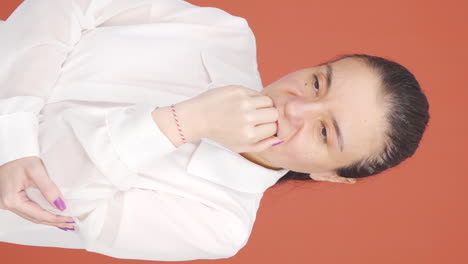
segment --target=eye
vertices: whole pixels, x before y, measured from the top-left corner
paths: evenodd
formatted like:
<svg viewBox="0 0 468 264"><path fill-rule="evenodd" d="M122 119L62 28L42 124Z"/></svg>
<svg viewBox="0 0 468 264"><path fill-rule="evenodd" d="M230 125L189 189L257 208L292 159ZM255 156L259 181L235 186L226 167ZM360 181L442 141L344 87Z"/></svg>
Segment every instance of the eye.
<svg viewBox="0 0 468 264"><path fill-rule="evenodd" d="M319 91L319 82L317 77L318 76L314 74L313 77L314 75L314 81L313 86L314 84L315 89L317 89L317 94Z"/></svg>
<svg viewBox="0 0 468 264"><path fill-rule="evenodd" d="M325 144L327 143L327 130L325 126L324 127L322 122L321 124L321 128L320 133Z"/></svg>

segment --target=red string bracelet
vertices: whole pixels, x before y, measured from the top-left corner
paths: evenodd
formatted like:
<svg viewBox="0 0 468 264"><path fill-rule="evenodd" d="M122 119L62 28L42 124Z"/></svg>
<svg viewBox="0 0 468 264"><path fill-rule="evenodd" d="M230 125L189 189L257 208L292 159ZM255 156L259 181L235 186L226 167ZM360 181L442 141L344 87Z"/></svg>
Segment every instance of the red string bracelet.
<svg viewBox="0 0 468 264"><path fill-rule="evenodd" d="M181 137L183 141L183 143L186 143L185 137L183 136L182 131L179 124L175 110L175 107L173 103L171 106L171 107L174 118L176 122L177 128Z"/></svg>

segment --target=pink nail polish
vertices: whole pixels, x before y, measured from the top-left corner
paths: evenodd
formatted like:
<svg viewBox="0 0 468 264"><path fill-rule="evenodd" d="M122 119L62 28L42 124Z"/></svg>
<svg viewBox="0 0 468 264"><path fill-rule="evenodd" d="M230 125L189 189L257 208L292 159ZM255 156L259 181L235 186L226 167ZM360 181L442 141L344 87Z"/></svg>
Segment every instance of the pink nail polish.
<svg viewBox="0 0 468 264"><path fill-rule="evenodd" d="M61 198L62 197L58 197L54 202L54 205L59 209L62 211L64 211L66 208L66 206L64 202Z"/></svg>
<svg viewBox="0 0 468 264"><path fill-rule="evenodd" d="M284 142L284 140L283 140L281 141L280 141L272 145L273 146L278 145Z"/></svg>

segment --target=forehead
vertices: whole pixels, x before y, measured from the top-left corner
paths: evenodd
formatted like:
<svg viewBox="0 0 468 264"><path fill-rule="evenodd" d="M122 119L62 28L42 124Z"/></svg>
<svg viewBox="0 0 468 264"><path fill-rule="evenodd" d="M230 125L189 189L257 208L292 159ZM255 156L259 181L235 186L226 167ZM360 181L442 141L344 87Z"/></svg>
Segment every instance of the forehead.
<svg viewBox="0 0 468 264"><path fill-rule="evenodd" d="M342 159L343 164L348 164L363 157L377 153L381 148L386 125L385 116L385 107L382 95L381 86L378 74L374 71L361 60L353 58L347 58L332 63L333 75L330 91L327 100L339 126L343 137L344 152L337 152L338 158ZM324 73L326 65L319 66Z"/></svg>

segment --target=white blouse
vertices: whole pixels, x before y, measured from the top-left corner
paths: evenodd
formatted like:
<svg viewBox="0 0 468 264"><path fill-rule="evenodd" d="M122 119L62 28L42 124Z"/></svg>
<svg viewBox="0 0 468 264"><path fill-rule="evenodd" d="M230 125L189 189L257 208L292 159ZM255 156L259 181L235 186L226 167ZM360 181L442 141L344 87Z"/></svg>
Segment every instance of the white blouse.
<svg viewBox="0 0 468 264"><path fill-rule="evenodd" d="M36 188L27 188L28 197L44 208L56 214L73 216L76 231L63 231L55 227L32 223L6 210L0 210L0 241L26 245L82 249L118 258L169 261L227 258L236 254L248 241L264 191L278 181L289 170L271 170L251 162L240 155L207 138L176 148L162 132L150 115L156 107L168 106L191 98L209 89L234 84L261 91L263 86L257 69L255 38L245 19L237 17L217 8L196 6L180 0L25 0L0 27L0 165L22 157L39 156L43 161L49 175L62 191L68 208L63 212L51 206Z"/></svg>

